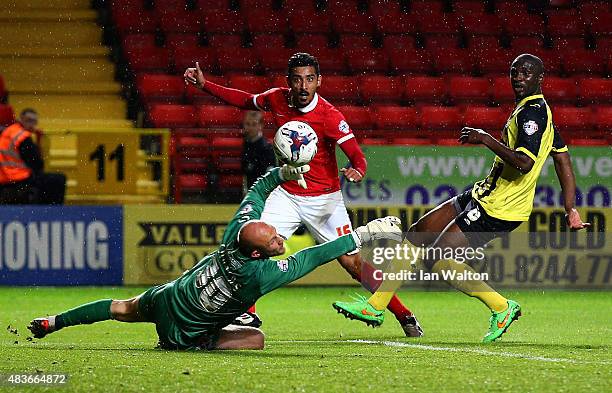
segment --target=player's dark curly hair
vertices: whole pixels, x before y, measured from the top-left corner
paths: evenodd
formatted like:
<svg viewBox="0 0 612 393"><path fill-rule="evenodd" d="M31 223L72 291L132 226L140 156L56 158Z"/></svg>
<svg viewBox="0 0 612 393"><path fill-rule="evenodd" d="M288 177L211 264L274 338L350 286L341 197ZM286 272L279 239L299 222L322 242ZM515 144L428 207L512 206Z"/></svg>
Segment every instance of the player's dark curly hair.
<svg viewBox="0 0 612 393"><path fill-rule="evenodd" d="M294 68L298 67L313 66L317 75L320 75L319 63L316 57L304 52L294 53L289 59L288 62L288 71L287 75L291 75Z"/></svg>

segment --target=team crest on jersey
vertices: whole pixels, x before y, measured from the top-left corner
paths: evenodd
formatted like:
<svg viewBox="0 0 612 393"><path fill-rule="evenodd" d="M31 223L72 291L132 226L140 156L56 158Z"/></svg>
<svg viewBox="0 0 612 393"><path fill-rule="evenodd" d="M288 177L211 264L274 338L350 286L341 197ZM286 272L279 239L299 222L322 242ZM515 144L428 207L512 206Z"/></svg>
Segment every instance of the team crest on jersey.
<svg viewBox="0 0 612 393"><path fill-rule="evenodd" d="M253 208L251 204L247 204L240 210L238 214L241 215L247 214L253 211Z"/></svg>
<svg viewBox="0 0 612 393"><path fill-rule="evenodd" d="M538 126L536 122L532 120L531 120L523 124L523 129L527 135L532 135L538 131Z"/></svg>
<svg viewBox="0 0 612 393"><path fill-rule="evenodd" d="M350 130L349 126L345 120L341 120L338 126L339 131L345 134L348 134Z"/></svg>
<svg viewBox="0 0 612 393"><path fill-rule="evenodd" d="M286 260L278 260L277 263L278 268L282 271L285 272L289 271L288 270L288 261Z"/></svg>

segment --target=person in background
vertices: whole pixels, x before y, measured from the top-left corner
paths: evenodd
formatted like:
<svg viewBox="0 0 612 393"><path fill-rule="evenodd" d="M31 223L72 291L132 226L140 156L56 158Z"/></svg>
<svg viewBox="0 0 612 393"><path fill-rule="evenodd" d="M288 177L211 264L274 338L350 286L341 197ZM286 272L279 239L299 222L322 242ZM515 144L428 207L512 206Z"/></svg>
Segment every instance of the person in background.
<svg viewBox="0 0 612 393"><path fill-rule="evenodd" d="M21 113L18 121L0 132L0 204L52 204L59 205L64 203L66 184L66 177L62 173L43 173L44 163L39 149L32 139L32 133L37 133L38 115L34 109L26 108Z"/></svg>
<svg viewBox="0 0 612 393"><path fill-rule="evenodd" d="M241 165L245 178L245 192L254 184L257 179L275 166L275 157L272 145L265 139L262 132L263 126L263 114L258 111L247 111L244 117L243 122L244 149L242 155Z"/></svg>

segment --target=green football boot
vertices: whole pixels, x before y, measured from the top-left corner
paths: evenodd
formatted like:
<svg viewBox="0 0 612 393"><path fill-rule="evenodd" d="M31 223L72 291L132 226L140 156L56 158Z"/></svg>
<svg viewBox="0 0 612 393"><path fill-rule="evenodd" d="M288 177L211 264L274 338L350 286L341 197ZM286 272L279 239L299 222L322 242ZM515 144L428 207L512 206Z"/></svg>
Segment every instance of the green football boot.
<svg viewBox="0 0 612 393"><path fill-rule="evenodd" d="M357 295L356 297L352 297L357 301L351 302L341 302L337 301L332 304L333 308L346 317L346 318L359 320L373 327L381 326L384 321L384 310L378 310L368 303L367 298L361 295Z"/></svg>
<svg viewBox="0 0 612 393"><path fill-rule="evenodd" d="M499 312L492 312L490 319L490 327L483 339L484 344L494 341L505 333L513 321L518 319L521 315L521 308L519 304L512 300L508 300L508 307L505 311Z"/></svg>

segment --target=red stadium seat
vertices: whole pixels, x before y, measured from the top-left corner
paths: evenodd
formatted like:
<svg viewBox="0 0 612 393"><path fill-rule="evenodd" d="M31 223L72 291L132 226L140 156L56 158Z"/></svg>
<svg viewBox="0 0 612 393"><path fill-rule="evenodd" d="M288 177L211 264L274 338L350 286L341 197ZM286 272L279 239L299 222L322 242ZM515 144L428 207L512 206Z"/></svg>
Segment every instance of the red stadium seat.
<svg viewBox="0 0 612 393"><path fill-rule="evenodd" d="M237 71L254 74L258 66L258 52L252 48L235 48L225 47L217 49L218 61L220 69L224 72Z"/></svg>
<svg viewBox="0 0 612 393"><path fill-rule="evenodd" d="M582 74L592 76L603 75L606 65L604 60L597 51L592 51L584 49L580 49L574 50L574 48L569 48L562 52L561 55L563 59L563 68L567 74Z"/></svg>
<svg viewBox="0 0 612 393"><path fill-rule="evenodd" d="M375 120L376 129L393 129L398 130L411 128L416 129L418 126L418 118L416 110L411 107L389 106L380 106L375 109L373 113Z"/></svg>
<svg viewBox="0 0 612 393"><path fill-rule="evenodd" d="M483 1L477 0L460 0L458 1L453 1L453 10L457 15L461 17L465 15L481 15L486 13L485 4Z"/></svg>
<svg viewBox="0 0 612 393"><path fill-rule="evenodd" d="M586 32L586 25L579 15L559 14L553 14L548 16L547 29L550 36L584 36Z"/></svg>
<svg viewBox="0 0 612 393"><path fill-rule="evenodd" d="M223 174L219 176L217 184L220 190L231 191L237 192L241 190L243 186L243 182L244 180L243 175L233 174Z"/></svg>
<svg viewBox="0 0 612 393"><path fill-rule="evenodd" d="M444 5L443 5L442 1L436 0L416 0L410 2L410 13L416 15L420 18L425 19L435 19L443 16Z"/></svg>
<svg viewBox="0 0 612 393"><path fill-rule="evenodd" d="M568 107L563 107L559 106L553 109L553 120L555 124L561 131L570 130L579 130L591 126L591 110L586 108Z"/></svg>
<svg viewBox="0 0 612 393"><path fill-rule="evenodd" d="M177 11L179 12L160 13L159 20L159 26L162 31L166 33L190 33L195 34L204 30L204 24L201 17L197 12L191 11Z"/></svg>
<svg viewBox="0 0 612 393"><path fill-rule="evenodd" d="M277 47L275 48L266 48L254 49L258 56L259 62L265 71L270 74L273 73L277 73L287 74L288 59L296 52L294 49L281 47Z"/></svg>
<svg viewBox="0 0 612 393"><path fill-rule="evenodd" d="M419 49L415 50L405 50L401 51L392 49L386 49L388 55L390 60L390 64L393 71L400 74L409 74L413 73L420 74L430 74L433 70L433 65L431 55L428 51Z"/></svg>
<svg viewBox="0 0 612 393"><path fill-rule="evenodd" d="M608 37L602 36L603 37L598 37L596 41L596 47L598 51L601 51L601 53L612 53L612 36Z"/></svg>
<svg viewBox="0 0 612 393"><path fill-rule="evenodd" d="M310 54L314 48L327 48L329 45L329 37L325 34L302 34L297 37L295 51L304 51Z"/></svg>
<svg viewBox="0 0 612 393"><path fill-rule="evenodd" d="M591 1L581 1L577 2L577 6L581 16L585 21L585 22L589 24L595 20L599 19L607 13L612 11L612 6L608 1L595 0Z"/></svg>
<svg viewBox="0 0 612 393"><path fill-rule="evenodd" d="M461 117L458 107L425 106L421 108L421 119L422 129L427 130L442 130L446 129L458 131L461 125Z"/></svg>
<svg viewBox="0 0 612 393"><path fill-rule="evenodd" d="M553 51L557 51L562 52L569 50L567 49L576 50L585 50L585 42L584 38L576 37L552 37L553 43L552 47Z"/></svg>
<svg viewBox="0 0 612 393"><path fill-rule="evenodd" d="M527 9L523 0L506 0L502 1L495 1L496 14L501 15L506 15L514 13L523 14L527 13Z"/></svg>
<svg viewBox="0 0 612 393"><path fill-rule="evenodd" d="M183 73L186 68L195 66L195 62L199 62L199 65L203 72L209 72L213 73L218 70L217 57L217 53L215 49L210 47L184 47L180 46L175 49L174 54L175 69L176 73Z"/></svg>
<svg viewBox="0 0 612 393"><path fill-rule="evenodd" d="M337 102L356 103L359 99L359 90L358 92L359 84L354 77L338 76L331 75L329 76L323 76L321 86L319 89L319 93L323 98L327 99L333 103Z"/></svg>
<svg viewBox="0 0 612 393"><path fill-rule="evenodd" d="M344 116L351 129L371 129L374 123L371 115L369 107L351 106L338 106L337 108Z"/></svg>
<svg viewBox="0 0 612 393"><path fill-rule="evenodd" d="M122 46L124 53L128 53L134 50L138 50L140 48L151 48L156 47L155 38L155 34L130 34L122 37Z"/></svg>
<svg viewBox="0 0 612 393"><path fill-rule="evenodd" d="M256 8L260 8L266 10L270 10L274 9L274 0L240 0L240 6L241 10L247 10Z"/></svg>
<svg viewBox="0 0 612 393"><path fill-rule="evenodd" d="M499 37L483 36L473 36L469 38L468 45L471 50L476 53L484 49L492 47L496 47L500 46Z"/></svg>
<svg viewBox="0 0 612 393"><path fill-rule="evenodd" d="M578 89L580 100L584 103L607 103L612 102L612 79L606 78L587 78L578 80Z"/></svg>
<svg viewBox="0 0 612 393"><path fill-rule="evenodd" d="M229 87L249 92L255 94L261 93L271 88L272 88L271 84L268 78L263 76L243 75L230 75L229 78Z"/></svg>
<svg viewBox="0 0 612 393"><path fill-rule="evenodd" d="M186 173L187 174L180 173L175 175L174 188L174 202L178 204L182 203L183 199L183 192L201 192L205 191L208 186L208 178L206 174Z"/></svg>
<svg viewBox="0 0 612 393"><path fill-rule="evenodd" d="M449 84L449 95L452 101L456 103L473 103L478 102L483 103L489 101L489 93L490 83L487 78L482 78L459 76L450 77Z"/></svg>
<svg viewBox="0 0 612 393"><path fill-rule="evenodd" d="M484 35L493 36L498 35L501 30L501 22L497 15L491 14L466 14L459 17L462 28L466 34L475 35Z"/></svg>
<svg viewBox="0 0 612 393"><path fill-rule="evenodd" d="M183 98L185 90L185 85L182 77L162 74L143 74L136 77L136 85L141 98L144 103L158 102L171 103L179 103Z"/></svg>
<svg viewBox="0 0 612 393"><path fill-rule="evenodd" d="M542 36L544 33L544 22L541 16L531 14L512 13L501 16L503 28L504 32L511 37L516 36Z"/></svg>
<svg viewBox="0 0 612 393"><path fill-rule="evenodd" d="M153 104L149 112L149 119L152 126L157 128L164 127L174 128L175 127L180 127L187 128L196 126L196 119L194 107L190 105L155 104Z"/></svg>
<svg viewBox="0 0 612 393"><path fill-rule="evenodd" d="M609 11L598 15L593 19L591 20L590 31L593 35L598 36L612 35L612 25L610 22L612 19L612 11Z"/></svg>
<svg viewBox="0 0 612 393"><path fill-rule="evenodd" d="M601 130L607 131L609 133L612 128L612 106L608 106L604 107L598 107L595 111L594 122L597 128Z"/></svg>
<svg viewBox="0 0 612 393"><path fill-rule="evenodd" d="M457 35L436 34L434 35L429 35L425 37L425 45L427 49L432 50L430 49L455 48L459 48L460 41Z"/></svg>
<svg viewBox="0 0 612 393"><path fill-rule="evenodd" d="M389 12L379 13L373 15L374 24L380 33L385 34L413 34L417 31L418 21L418 17L413 14L406 14L400 11L394 10L390 10ZM397 2L387 2L387 4L397 4ZM370 9L370 13L372 13L373 8L371 4Z"/></svg>
<svg viewBox="0 0 612 393"><path fill-rule="evenodd" d="M256 50L271 48L283 48L285 45L285 37L281 34L256 34L253 38L253 48L258 49Z"/></svg>
<svg viewBox="0 0 612 393"><path fill-rule="evenodd" d="M496 77L492 78L492 95L495 102L500 103L507 103L514 102L515 100L514 92L513 92L510 80L508 76L504 76L502 77Z"/></svg>
<svg viewBox="0 0 612 393"><path fill-rule="evenodd" d="M359 79L359 86L362 98L364 102L400 102L403 96L404 84L404 80L400 77L372 76L361 76Z"/></svg>
<svg viewBox="0 0 612 393"><path fill-rule="evenodd" d="M383 73L387 72L389 65L388 59L383 50L381 49L362 48L358 49L348 50L343 51L348 66L353 73L360 74Z"/></svg>
<svg viewBox="0 0 612 393"><path fill-rule="evenodd" d="M155 33L157 26L157 17L153 13L139 10L132 10L128 9L123 12L122 7L119 7L115 10L113 10L113 20L116 28L120 36L123 36L127 34L148 33Z"/></svg>
<svg viewBox="0 0 612 393"><path fill-rule="evenodd" d="M459 24L456 18L451 14L443 14L439 17L426 17L419 19L419 29L421 33L426 34L456 34L457 31L459 31Z"/></svg>
<svg viewBox="0 0 612 393"><path fill-rule="evenodd" d="M516 51L505 49L498 47L483 48L479 51L472 51L472 57L476 60L478 71L482 74L509 74L510 66L516 55Z"/></svg>
<svg viewBox="0 0 612 393"><path fill-rule="evenodd" d="M539 37L515 37L512 41L512 48L515 53L530 53L539 50L543 49L544 45L543 39Z"/></svg>
<svg viewBox="0 0 612 393"><path fill-rule="evenodd" d="M361 49L370 48L373 46L371 36L366 34L344 34L340 36L339 43L338 47L346 51L347 50Z"/></svg>
<svg viewBox="0 0 612 393"><path fill-rule="evenodd" d="M226 9L221 10L212 8L204 8L202 18L205 28L208 33L223 33L221 34L240 33L243 31L245 24L243 17L240 13Z"/></svg>
<svg viewBox="0 0 612 393"><path fill-rule="evenodd" d="M144 47L142 48L134 48L126 53L127 60L132 71L136 72L147 71L158 71L165 72L169 70L170 66L170 59L169 50L165 48L149 47Z"/></svg>
<svg viewBox="0 0 612 393"><path fill-rule="evenodd" d="M317 57L320 67L322 74L337 73L346 73L347 67L344 57L339 49L335 49L324 47L318 48L312 48L309 53Z"/></svg>
<svg viewBox="0 0 612 393"><path fill-rule="evenodd" d="M463 120L463 124L470 127L481 128L485 129L489 131L494 130L501 130L504 126L508 116L508 114L501 108L500 108L469 106L465 110Z"/></svg>
<svg viewBox="0 0 612 393"><path fill-rule="evenodd" d="M577 95L577 88L575 79L571 78L562 78L551 76L545 76L543 81L542 88L546 98L551 103L572 103L576 101Z"/></svg>
<svg viewBox="0 0 612 393"><path fill-rule="evenodd" d="M243 40L241 34L225 34L217 33L215 34L211 34L209 38L209 46L216 48L230 47L234 48L243 47Z"/></svg>
<svg viewBox="0 0 612 393"><path fill-rule="evenodd" d="M13 109L11 105L1 104L0 105L0 125L4 126L8 126L14 123L15 119Z"/></svg>
<svg viewBox="0 0 612 393"><path fill-rule="evenodd" d="M270 9L256 8L243 9L247 25L248 30L253 33L273 33L277 34L286 32L288 25L287 20L287 16L284 11L274 11Z"/></svg>
<svg viewBox="0 0 612 393"><path fill-rule="evenodd" d="M199 125L203 127L212 128L236 128L241 126L243 115L242 111L237 108L225 105L213 106L215 105L204 105L199 108Z"/></svg>
<svg viewBox="0 0 612 393"><path fill-rule="evenodd" d="M557 51L546 49L541 49L543 50L534 51L534 55L538 56L542 60L544 64L545 72L547 75L556 74L560 74L562 69L562 61L561 57Z"/></svg>
<svg viewBox="0 0 612 393"><path fill-rule="evenodd" d="M438 103L444 100L446 92L446 87L444 79L439 77L414 76L412 77L406 77L405 82L405 97L413 102L419 102Z"/></svg>
<svg viewBox="0 0 612 393"><path fill-rule="evenodd" d="M352 34L357 33L366 34L370 34L374 32L374 27L373 18L367 14L358 12L356 9L350 8L345 8L340 12L331 11L331 24L334 31L339 34Z"/></svg>
<svg viewBox="0 0 612 393"><path fill-rule="evenodd" d="M431 50L434 67L438 73L445 74L471 74L473 71L474 59L471 58L470 53L467 49L453 48L437 48Z"/></svg>
<svg viewBox="0 0 612 393"><path fill-rule="evenodd" d="M313 12L311 9L300 7L291 11L289 17L289 25L291 30L297 34L305 33L309 34L318 33L329 33L331 29L331 25L330 16L326 13Z"/></svg>
<svg viewBox="0 0 612 393"><path fill-rule="evenodd" d="M199 39L197 35L192 34L176 33L172 33L167 35L166 36L165 45L172 53L176 52L177 48L182 47L197 47L199 43Z"/></svg>
<svg viewBox="0 0 612 393"><path fill-rule="evenodd" d="M397 51L401 52L405 50L410 50L412 51L416 49L415 40L413 36L403 35L397 35L393 34L391 35L386 35L383 39L383 47L388 51Z"/></svg>

